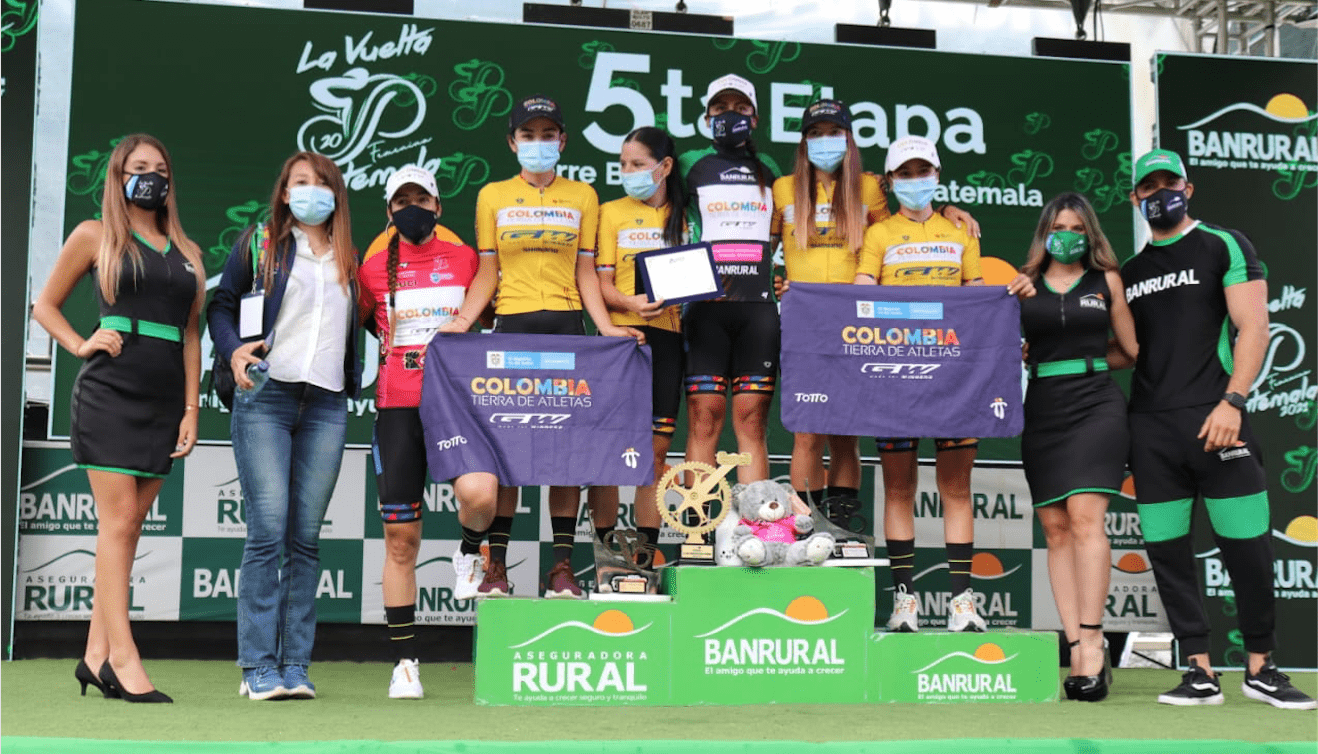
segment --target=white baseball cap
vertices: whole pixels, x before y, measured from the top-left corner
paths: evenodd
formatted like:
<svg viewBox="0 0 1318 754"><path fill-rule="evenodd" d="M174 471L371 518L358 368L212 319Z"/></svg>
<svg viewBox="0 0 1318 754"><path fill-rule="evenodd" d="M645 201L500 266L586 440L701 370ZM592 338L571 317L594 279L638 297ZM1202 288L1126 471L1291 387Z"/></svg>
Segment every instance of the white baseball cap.
<svg viewBox="0 0 1318 754"><path fill-rule="evenodd" d="M727 74L712 81L709 85L705 99L705 105L708 109L708 103L714 99L717 95L725 91L734 91L744 95L749 99L757 114L758 108L755 87L751 82L744 78L735 74Z"/></svg>
<svg viewBox="0 0 1318 754"><path fill-rule="evenodd" d="M936 168L941 168L940 162L936 146L933 142L926 138L918 136L907 136L893 141L888 150L885 159L885 172L892 172L908 161L914 159L922 159L930 163Z"/></svg>
<svg viewBox="0 0 1318 754"><path fill-rule="evenodd" d="M431 172L417 165L407 165L395 171L387 180L385 194L386 201L390 201L398 190L407 184L416 184L433 196L439 197L436 181Z"/></svg>

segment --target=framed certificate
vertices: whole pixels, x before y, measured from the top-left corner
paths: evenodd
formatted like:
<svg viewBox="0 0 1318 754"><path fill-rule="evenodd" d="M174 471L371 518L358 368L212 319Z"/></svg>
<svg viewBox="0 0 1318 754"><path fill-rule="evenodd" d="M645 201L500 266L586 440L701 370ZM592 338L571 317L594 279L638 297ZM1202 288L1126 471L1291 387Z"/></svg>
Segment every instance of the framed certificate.
<svg viewBox="0 0 1318 754"><path fill-rule="evenodd" d="M635 261L643 291L651 302L662 300L668 305L716 298L725 294L716 268L712 249L708 242L642 252L636 255Z"/></svg>

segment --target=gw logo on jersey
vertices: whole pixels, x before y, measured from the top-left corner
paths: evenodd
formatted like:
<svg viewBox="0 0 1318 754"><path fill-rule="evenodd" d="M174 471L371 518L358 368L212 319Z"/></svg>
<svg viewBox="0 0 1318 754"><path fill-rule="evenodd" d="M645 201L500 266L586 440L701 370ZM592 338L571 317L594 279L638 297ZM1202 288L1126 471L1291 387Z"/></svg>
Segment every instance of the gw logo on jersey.
<svg viewBox="0 0 1318 754"><path fill-rule="evenodd" d="M915 266L911 267L903 267L895 272L896 277L901 278L913 276L930 278L936 280L956 279L960 274L960 268L953 266Z"/></svg>
<svg viewBox="0 0 1318 754"><path fill-rule="evenodd" d="M500 232L500 241L541 240L552 243L568 245L576 243L579 234L570 231L543 229L518 229Z"/></svg>

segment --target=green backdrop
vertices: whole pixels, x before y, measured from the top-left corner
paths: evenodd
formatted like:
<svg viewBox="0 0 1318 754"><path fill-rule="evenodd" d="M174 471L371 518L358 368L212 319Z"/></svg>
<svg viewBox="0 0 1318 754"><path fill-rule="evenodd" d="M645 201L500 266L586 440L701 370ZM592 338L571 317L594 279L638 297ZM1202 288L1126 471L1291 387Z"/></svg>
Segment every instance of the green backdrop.
<svg viewBox="0 0 1318 754"><path fill-rule="evenodd" d="M886 145L908 132L938 139L946 189L938 198L968 208L984 226L983 253L1019 265L1043 201L1066 189L1085 190L1094 201L1121 256L1130 254L1131 220L1124 198L1129 175L1129 68L1122 64L963 55L922 51L577 29L485 24L378 16L108 0L77 3L65 229L96 213L106 160L116 138L139 129L159 136L172 150L183 225L205 251L208 274L217 275L237 233L263 211L282 160L300 147L326 153L342 167L351 190L355 240L362 249L384 226L383 185L392 169L417 161L435 170L444 201L443 222L472 243L475 196L484 183L513 175L519 168L504 139L512 99L540 91L560 101L570 135L560 172L594 184L602 203L622 196L615 165L622 135L652 122L670 129L685 150L709 144L698 128L706 83L727 71L745 75L758 87L757 145L785 170L790 170L803 107L821 95L850 102L866 165L880 171ZM57 361L51 436L67 436L69 393L78 362L62 352ZM372 389L351 409L350 442L368 443L373 411ZM76 327L89 332L96 314L85 282L66 307ZM228 440L228 418L204 397L201 430L203 439ZM124 55L123 38L151 38L153 66ZM1017 459L1016 441L988 441L982 458ZM791 438L774 419L770 451L790 454ZM1084 106L1075 106L1065 95L1084 81Z"/></svg>

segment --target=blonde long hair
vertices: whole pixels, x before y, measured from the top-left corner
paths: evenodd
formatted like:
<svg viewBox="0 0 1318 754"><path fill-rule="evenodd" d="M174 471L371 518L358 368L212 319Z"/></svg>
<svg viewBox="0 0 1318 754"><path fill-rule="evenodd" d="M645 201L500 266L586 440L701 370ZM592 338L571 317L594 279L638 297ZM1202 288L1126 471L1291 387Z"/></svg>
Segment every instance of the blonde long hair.
<svg viewBox="0 0 1318 754"><path fill-rule="evenodd" d="M1046 241L1061 210L1069 209L1077 213L1085 227L1089 247L1081 261L1085 269L1100 269L1106 271L1119 269L1119 263L1110 243L1103 232L1093 207L1084 195L1076 192L1064 192L1051 200L1043 209L1030 246L1026 262L1020 272L1036 282L1043 273L1051 259L1046 249Z"/></svg>
<svg viewBox="0 0 1318 754"><path fill-rule="evenodd" d="M844 246L855 254L861 247L866 226L866 210L861 197L862 160L851 130L845 129L847 149L840 166L833 174L834 179L833 198L830 209L834 222L834 232L844 241ZM798 248L806 250L810 240L818 235L815 219L816 186L818 181L817 168L809 161L804 134L796 149L793 175L794 189L794 234Z"/></svg>
<svg viewBox="0 0 1318 754"><path fill-rule="evenodd" d="M112 151L108 161L102 199L102 229L101 244L96 256L97 281L102 297L111 305L115 302L126 256L131 260L135 280L143 265L141 252L132 241L133 234L128 211L129 202L121 179L128 156L140 145L145 144L158 150L163 157L168 175L169 189L164 202L155 212L156 229L167 237L171 245L181 252L197 271L203 270L203 266L199 250L185 234L178 219L177 204L177 185L169 152L160 140L148 134L137 133L124 136Z"/></svg>
<svg viewBox="0 0 1318 754"><path fill-rule="evenodd" d="M357 253L351 239L351 222L345 183L341 172L335 163L321 154L303 151L295 153L286 160L282 167L271 196L268 229L272 249L280 249L291 237L295 218L283 197L293 168L300 161L307 161L315 174L328 185L335 198L335 209L327 220L330 243L337 263L340 284L346 292L356 277L358 264ZM261 255L260 266L265 288L272 287L279 260L277 253Z"/></svg>

